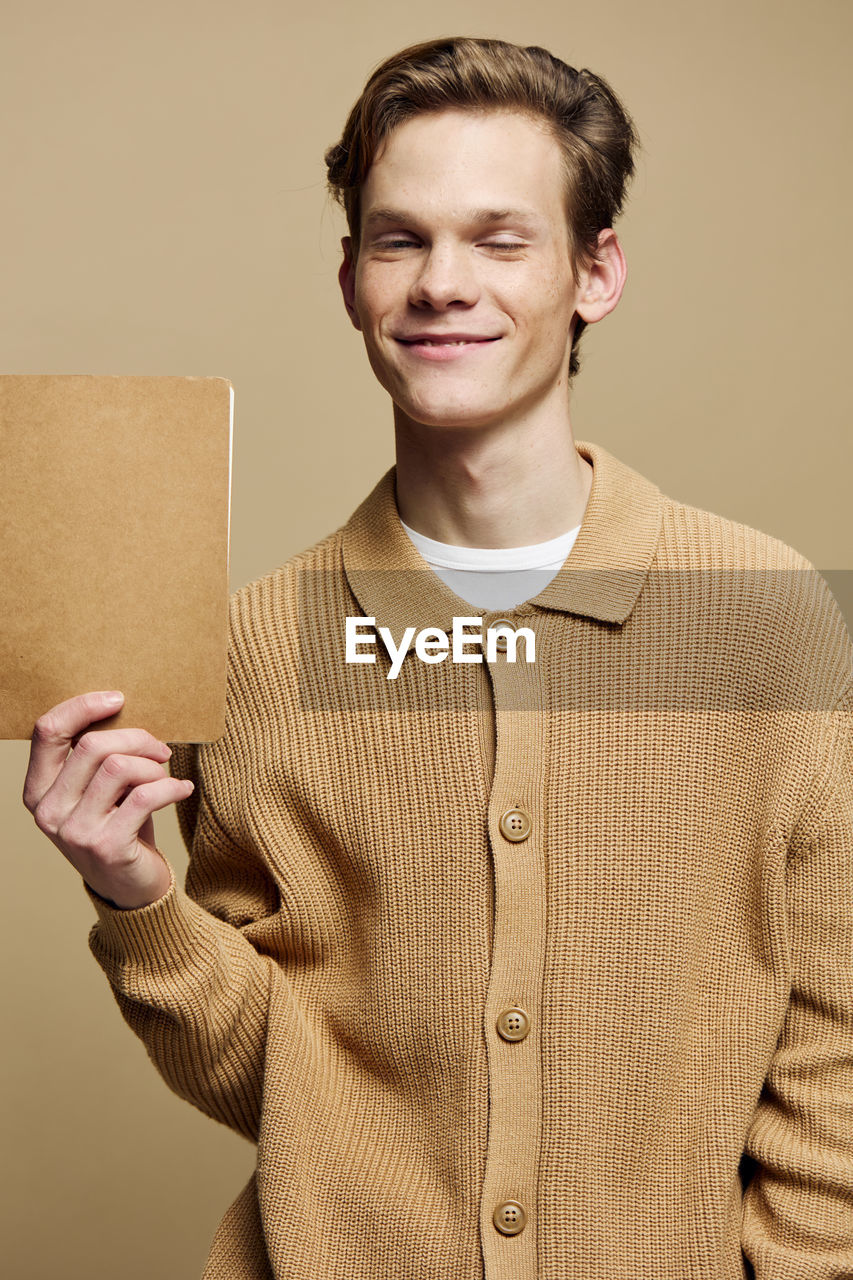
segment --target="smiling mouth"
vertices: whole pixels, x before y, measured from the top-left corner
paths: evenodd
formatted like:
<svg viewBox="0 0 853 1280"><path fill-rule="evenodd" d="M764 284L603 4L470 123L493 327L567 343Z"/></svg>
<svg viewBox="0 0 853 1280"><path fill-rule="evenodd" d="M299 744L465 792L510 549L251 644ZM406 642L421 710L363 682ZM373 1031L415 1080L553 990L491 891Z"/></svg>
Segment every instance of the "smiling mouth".
<svg viewBox="0 0 853 1280"><path fill-rule="evenodd" d="M457 339L401 338L397 340L405 345L412 345L436 347L441 346L459 346L483 344L500 340L496 337L490 338L473 338Z"/></svg>

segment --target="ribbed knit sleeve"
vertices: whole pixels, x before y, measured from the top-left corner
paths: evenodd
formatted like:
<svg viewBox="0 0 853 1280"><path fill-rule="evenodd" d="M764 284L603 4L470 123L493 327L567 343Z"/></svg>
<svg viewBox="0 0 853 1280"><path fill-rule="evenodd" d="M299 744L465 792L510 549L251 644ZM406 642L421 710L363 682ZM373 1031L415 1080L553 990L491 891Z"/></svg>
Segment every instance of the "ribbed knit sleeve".
<svg viewBox="0 0 853 1280"><path fill-rule="evenodd" d="M151 1058L170 1088L204 1112L254 1141L258 1138L271 990L280 987L279 1015L295 1010L291 991L279 966L263 949L265 930L274 929L280 898L272 876L234 817L244 793L233 779L247 776L246 736L255 717L254 698L245 696L251 661L241 652L239 629L232 626L226 735L215 744L173 744L172 774L195 781L194 793L177 807L180 826L191 857L184 891L175 882L158 902L136 910L118 910L90 891L99 919L90 934L90 948L106 974L124 1018L144 1043Z"/></svg>
<svg viewBox="0 0 853 1280"><path fill-rule="evenodd" d="M789 843L786 889L790 998L784 1024L745 1143L745 1152L756 1164L743 1204L743 1246L759 1280L835 1280L853 1274L853 693L849 689L829 718L826 763L815 782L800 825Z"/></svg>
<svg viewBox="0 0 853 1280"><path fill-rule="evenodd" d="M90 947L108 978L123 1016L145 1045L150 1056L170 1088L204 1112L254 1141L258 1136L271 962L258 954L236 929L214 918L179 889L173 877L171 890L154 905L131 911L117 911L90 892L100 918L90 934Z"/></svg>

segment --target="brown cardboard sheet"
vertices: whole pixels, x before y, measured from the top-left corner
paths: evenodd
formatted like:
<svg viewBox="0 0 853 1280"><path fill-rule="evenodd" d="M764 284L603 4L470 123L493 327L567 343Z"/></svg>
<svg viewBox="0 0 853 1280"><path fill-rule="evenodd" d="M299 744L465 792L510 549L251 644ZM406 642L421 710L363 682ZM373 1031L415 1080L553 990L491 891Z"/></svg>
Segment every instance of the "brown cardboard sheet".
<svg viewBox="0 0 853 1280"><path fill-rule="evenodd" d="M30 738L35 720L58 701L91 690L120 689L127 698L122 711L99 726L137 725L168 741L216 740L224 730L231 435L234 392L228 379L209 377L69 375L0 375L0 738Z"/></svg>

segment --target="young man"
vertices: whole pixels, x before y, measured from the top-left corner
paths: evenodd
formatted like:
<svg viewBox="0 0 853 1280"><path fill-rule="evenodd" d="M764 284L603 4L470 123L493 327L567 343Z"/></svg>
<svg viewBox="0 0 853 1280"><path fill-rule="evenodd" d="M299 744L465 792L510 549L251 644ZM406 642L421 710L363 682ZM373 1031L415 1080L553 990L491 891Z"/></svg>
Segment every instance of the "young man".
<svg viewBox="0 0 853 1280"><path fill-rule="evenodd" d="M375 72L326 162L350 221L340 278L345 304L394 407L397 462L342 529L234 597L227 734L217 743L174 751L179 780L162 776L169 749L141 731L84 732L115 707L102 693L57 706L37 724L25 798L40 825L82 872L100 919L90 939L125 1015L173 1090L259 1144L257 1171L218 1229L205 1277L398 1280L668 1280L830 1280L853 1274L853 645L825 584L801 555L771 537L670 499L598 445L573 441L567 396L581 330L616 307L626 262L612 228L632 169L633 127L606 83L534 49L461 38L406 49ZM192 854L185 893L155 847L150 814L176 800Z"/></svg>

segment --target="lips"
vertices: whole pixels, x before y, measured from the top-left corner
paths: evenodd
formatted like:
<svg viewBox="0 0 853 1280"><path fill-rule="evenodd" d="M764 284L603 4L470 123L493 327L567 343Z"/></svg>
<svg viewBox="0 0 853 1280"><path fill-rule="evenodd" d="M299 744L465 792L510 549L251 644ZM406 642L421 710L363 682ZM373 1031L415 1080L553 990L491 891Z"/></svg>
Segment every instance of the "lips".
<svg viewBox="0 0 853 1280"><path fill-rule="evenodd" d="M440 346L460 346L468 344L493 342L498 340L497 336L466 334L444 334L425 333L405 336L400 336L397 340L407 345Z"/></svg>
<svg viewBox="0 0 853 1280"><path fill-rule="evenodd" d="M407 353L405 359L423 365L451 366L457 363L467 369L469 362L487 358L483 353L500 338L487 335L473 334L425 332L398 337L397 340Z"/></svg>

